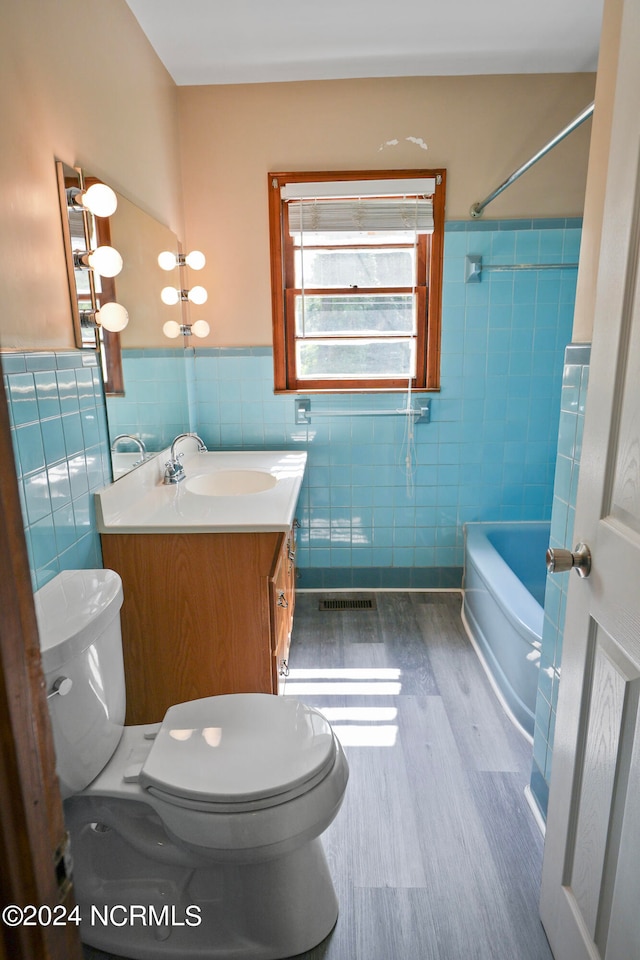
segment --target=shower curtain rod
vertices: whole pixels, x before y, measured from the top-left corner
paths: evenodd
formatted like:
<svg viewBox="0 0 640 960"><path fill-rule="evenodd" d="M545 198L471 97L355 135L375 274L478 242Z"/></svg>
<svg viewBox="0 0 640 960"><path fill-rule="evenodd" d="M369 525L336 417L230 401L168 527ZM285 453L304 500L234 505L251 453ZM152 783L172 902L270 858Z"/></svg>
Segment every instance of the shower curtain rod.
<svg viewBox="0 0 640 960"><path fill-rule="evenodd" d="M478 218L482 215L483 209L540 159L544 156L593 114L594 102L592 102L560 132L531 158L516 170L501 184L483 200L472 205L470 209L470 217Z"/></svg>

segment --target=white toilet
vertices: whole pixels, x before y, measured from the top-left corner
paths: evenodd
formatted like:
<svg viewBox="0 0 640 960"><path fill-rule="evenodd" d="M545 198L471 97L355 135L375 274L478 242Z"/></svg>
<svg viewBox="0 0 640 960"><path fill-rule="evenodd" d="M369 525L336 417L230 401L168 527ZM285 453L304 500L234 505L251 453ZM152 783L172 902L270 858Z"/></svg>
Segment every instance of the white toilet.
<svg viewBox="0 0 640 960"><path fill-rule="evenodd" d="M100 949L140 960L164 958L207 958L277 960L309 950L329 934L337 918L338 904L319 837L339 811L349 777L346 758L326 719L316 710L292 698L260 694L237 694L207 698L171 706L161 724L124 727L125 693L119 611L123 600L120 576L109 570L63 571L34 595L66 824L70 833L75 893L80 910L82 940Z"/></svg>

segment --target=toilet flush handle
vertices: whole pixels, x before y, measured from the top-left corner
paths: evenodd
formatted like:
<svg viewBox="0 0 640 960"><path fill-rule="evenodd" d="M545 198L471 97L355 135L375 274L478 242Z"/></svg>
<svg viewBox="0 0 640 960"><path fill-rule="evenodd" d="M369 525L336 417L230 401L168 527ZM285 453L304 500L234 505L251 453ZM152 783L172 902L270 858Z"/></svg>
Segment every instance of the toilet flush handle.
<svg viewBox="0 0 640 960"><path fill-rule="evenodd" d="M69 677L59 676L54 682L50 691L47 695L47 700L52 699L55 695L65 696L69 693L73 685L73 681Z"/></svg>

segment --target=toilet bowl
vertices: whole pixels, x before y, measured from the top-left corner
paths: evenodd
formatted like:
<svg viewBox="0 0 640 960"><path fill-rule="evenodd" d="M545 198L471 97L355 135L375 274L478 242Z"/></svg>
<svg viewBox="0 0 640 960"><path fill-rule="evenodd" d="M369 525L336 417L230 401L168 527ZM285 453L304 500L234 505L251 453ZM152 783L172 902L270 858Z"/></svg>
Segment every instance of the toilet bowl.
<svg viewBox="0 0 640 960"><path fill-rule="evenodd" d="M327 936L337 919L338 904L319 836L338 814L348 779L347 759L327 720L316 710L292 698L250 693L205 698L171 706L160 724L124 727L124 678L119 618L123 590L118 575L111 571L65 571L36 593L36 607L66 824L70 834L75 896L81 913L81 939L99 949L142 960L164 957L276 960L309 950Z"/></svg>

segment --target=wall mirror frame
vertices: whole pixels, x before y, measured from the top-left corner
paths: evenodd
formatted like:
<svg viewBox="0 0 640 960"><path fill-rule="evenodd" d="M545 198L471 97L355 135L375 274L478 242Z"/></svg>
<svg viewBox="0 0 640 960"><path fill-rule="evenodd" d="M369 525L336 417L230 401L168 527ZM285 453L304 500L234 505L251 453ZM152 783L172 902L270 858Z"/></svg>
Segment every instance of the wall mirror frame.
<svg viewBox="0 0 640 960"><path fill-rule="evenodd" d="M69 190L83 190L102 181L79 168L56 160L56 170L74 339L78 348L97 351L104 383L114 479L145 458L134 454L133 443L121 442L128 437L144 441L148 456L167 446L149 424L153 417L148 411L158 397L157 384L150 378L146 394L147 370L138 377L139 366L153 366L155 357L166 357L167 349L175 358L185 359L186 337L169 341L163 333L163 325L170 320L180 327L188 316L182 301L172 305L164 304L159 296L168 279L166 271L158 266L158 255L165 250L181 254L181 246L175 234L125 197L116 192L117 210L108 217L96 217L81 207L69 206ZM114 278L106 278L77 265L78 253L94 249L100 245L113 245L123 259L122 271ZM95 323L90 315L110 301L120 303L129 314L129 323L122 332L112 332ZM177 395L186 394L186 358L183 364L185 383L178 386ZM175 425L178 433L190 428L186 422ZM125 434L120 443L114 443L121 434Z"/></svg>
<svg viewBox="0 0 640 960"><path fill-rule="evenodd" d="M95 217L86 209L79 207L75 209L68 204L69 191L83 191L94 183L100 182L97 178L85 177L81 168L71 167L61 161L56 161L56 168L65 256L75 343L78 348L99 351L106 394L124 395L120 335L97 326L89 317L98 308L109 302L116 302L115 279L100 276L93 271L76 266L74 255L101 245L111 245L109 217Z"/></svg>

